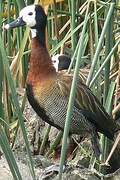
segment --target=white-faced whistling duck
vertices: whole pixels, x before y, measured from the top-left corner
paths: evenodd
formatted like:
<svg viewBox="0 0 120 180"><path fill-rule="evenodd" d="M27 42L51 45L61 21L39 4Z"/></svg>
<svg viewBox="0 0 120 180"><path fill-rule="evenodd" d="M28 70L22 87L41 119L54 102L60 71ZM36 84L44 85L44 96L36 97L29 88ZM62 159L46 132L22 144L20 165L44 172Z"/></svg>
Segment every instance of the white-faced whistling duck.
<svg viewBox="0 0 120 180"><path fill-rule="evenodd" d="M44 121L60 130L64 130L65 119L66 115L67 108L72 79L74 75L70 74L56 72L46 46L45 35L45 30L47 21L47 17L43 9L40 5L31 5L24 8L20 11L20 16L13 22L5 26L6 29L13 28L25 25L29 26L31 30L32 38L32 43L30 61L30 65L27 80L27 86L26 90L28 99L31 105L36 112ZM103 134L110 139L113 140L115 132L118 130L116 123L113 120L108 114L98 100L93 94L89 88L78 79L77 86L77 91L74 104L72 118L69 135L76 134L87 137L87 136L91 138L92 147L97 157L99 156L100 152L98 140L98 132Z"/></svg>

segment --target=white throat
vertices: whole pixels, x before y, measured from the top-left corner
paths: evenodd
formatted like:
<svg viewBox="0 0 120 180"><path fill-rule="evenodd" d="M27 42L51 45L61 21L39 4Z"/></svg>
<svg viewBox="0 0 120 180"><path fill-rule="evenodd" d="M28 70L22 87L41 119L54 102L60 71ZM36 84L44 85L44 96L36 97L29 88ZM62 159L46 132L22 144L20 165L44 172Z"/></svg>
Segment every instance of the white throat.
<svg viewBox="0 0 120 180"><path fill-rule="evenodd" d="M37 32L36 29L31 29L31 33L32 37L33 38L37 36Z"/></svg>

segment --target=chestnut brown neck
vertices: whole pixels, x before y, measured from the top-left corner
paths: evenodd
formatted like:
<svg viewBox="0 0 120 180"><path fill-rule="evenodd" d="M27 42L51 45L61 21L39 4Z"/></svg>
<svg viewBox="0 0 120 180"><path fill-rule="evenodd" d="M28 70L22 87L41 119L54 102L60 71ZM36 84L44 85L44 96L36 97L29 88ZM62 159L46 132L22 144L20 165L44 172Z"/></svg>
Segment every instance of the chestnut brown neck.
<svg viewBox="0 0 120 180"><path fill-rule="evenodd" d="M47 50L46 45L41 44L39 39L37 36L32 39L32 47L30 59L30 66L28 74L28 83L32 83L41 82L48 78L56 75L56 71L54 67L53 66L51 59Z"/></svg>

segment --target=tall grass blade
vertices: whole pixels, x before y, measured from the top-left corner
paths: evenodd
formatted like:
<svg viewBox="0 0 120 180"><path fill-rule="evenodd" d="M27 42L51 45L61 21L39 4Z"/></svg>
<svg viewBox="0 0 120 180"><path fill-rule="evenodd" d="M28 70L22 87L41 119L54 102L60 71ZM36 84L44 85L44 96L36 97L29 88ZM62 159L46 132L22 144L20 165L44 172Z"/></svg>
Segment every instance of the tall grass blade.
<svg viewBox="0 0 120 180"><path fill-rule="evenodd" d="M108 24L112 15L114 8L115 4L113 3L111 3L110 6L107 16L105 21L104 26L102 30L101 35L99 39L98 45L93 59L91 67L87 80L86 84L89 86L91 80L93 76L94 71L96 63L97 63L98 57L101 50L102 45L106 31L108 27Z"/></svg>
<svg viewBox="0 0 120 180"><path fill-rule="evenodd" d="M14 179L16 180L20 179L18 180L22 180L22 177L19 171L19 169L13 154L11 149L10 148L8 140L4 131L2 127L0 127L0 145L3 151L7 161L12 174Z"/></svg>
<svg viewBox="0 0 120 180"><path fill-rule="evenodd" d="M29 166L30 164L30 168L33 179L35 179L35 176L33 164L31 154L29 147L29 143L28 141L26 132L24 124L24 119L22 115L21 108L20 110L19 103L17 97L16 91L14 83L12 79L11 73L10 71L8 62L4 46L2 39L2 38L0 35L0 40L1 44L0 45L0 49L2 56L2 60L4 67L4 69L6 73L7 79L11 92L12 97L13 99L14 107L19 119L19 124L20 124L24 139L26 146L26 148L28 155L30 163Z"/></svg>
<svg viewBox="0 0 120 180"><path fill-rule="evenodd" d="M62 150L61 151L60 164L59 179L62 179L63 166L65 162L65 159L67 147L67 140L69 132L71 119L72 114L73 110L74 101L77 83L77 79L79 71L79 63L81 60L82 55L83 43L82 44L85 35L87 24L88 18L89 2L88 4L86 13L83 27L81 35L81 39L80 43L81 42L79 47L78 54L75 67L74 76L73 74L73 79L71 87L70 95L69 99L67 112L66 117L64 129L63 138Z"/></svg>

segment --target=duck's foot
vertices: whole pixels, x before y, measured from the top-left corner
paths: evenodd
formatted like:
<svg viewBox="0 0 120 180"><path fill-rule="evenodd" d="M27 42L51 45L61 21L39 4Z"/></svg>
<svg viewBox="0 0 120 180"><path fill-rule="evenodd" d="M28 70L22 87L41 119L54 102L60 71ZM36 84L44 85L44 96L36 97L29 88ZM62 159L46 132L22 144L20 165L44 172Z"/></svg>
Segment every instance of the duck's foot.
<svg viewBox="0 0 120 180"><path fill-rule="evenodd" d="M46 168L45 169L42 174L42 178L40 179L44 179L53 175L54 174L58 174L59 172L60 167L59 164L56 164L52 165ZM65 164L63 167L63 172L65 169Z"/></svg>

